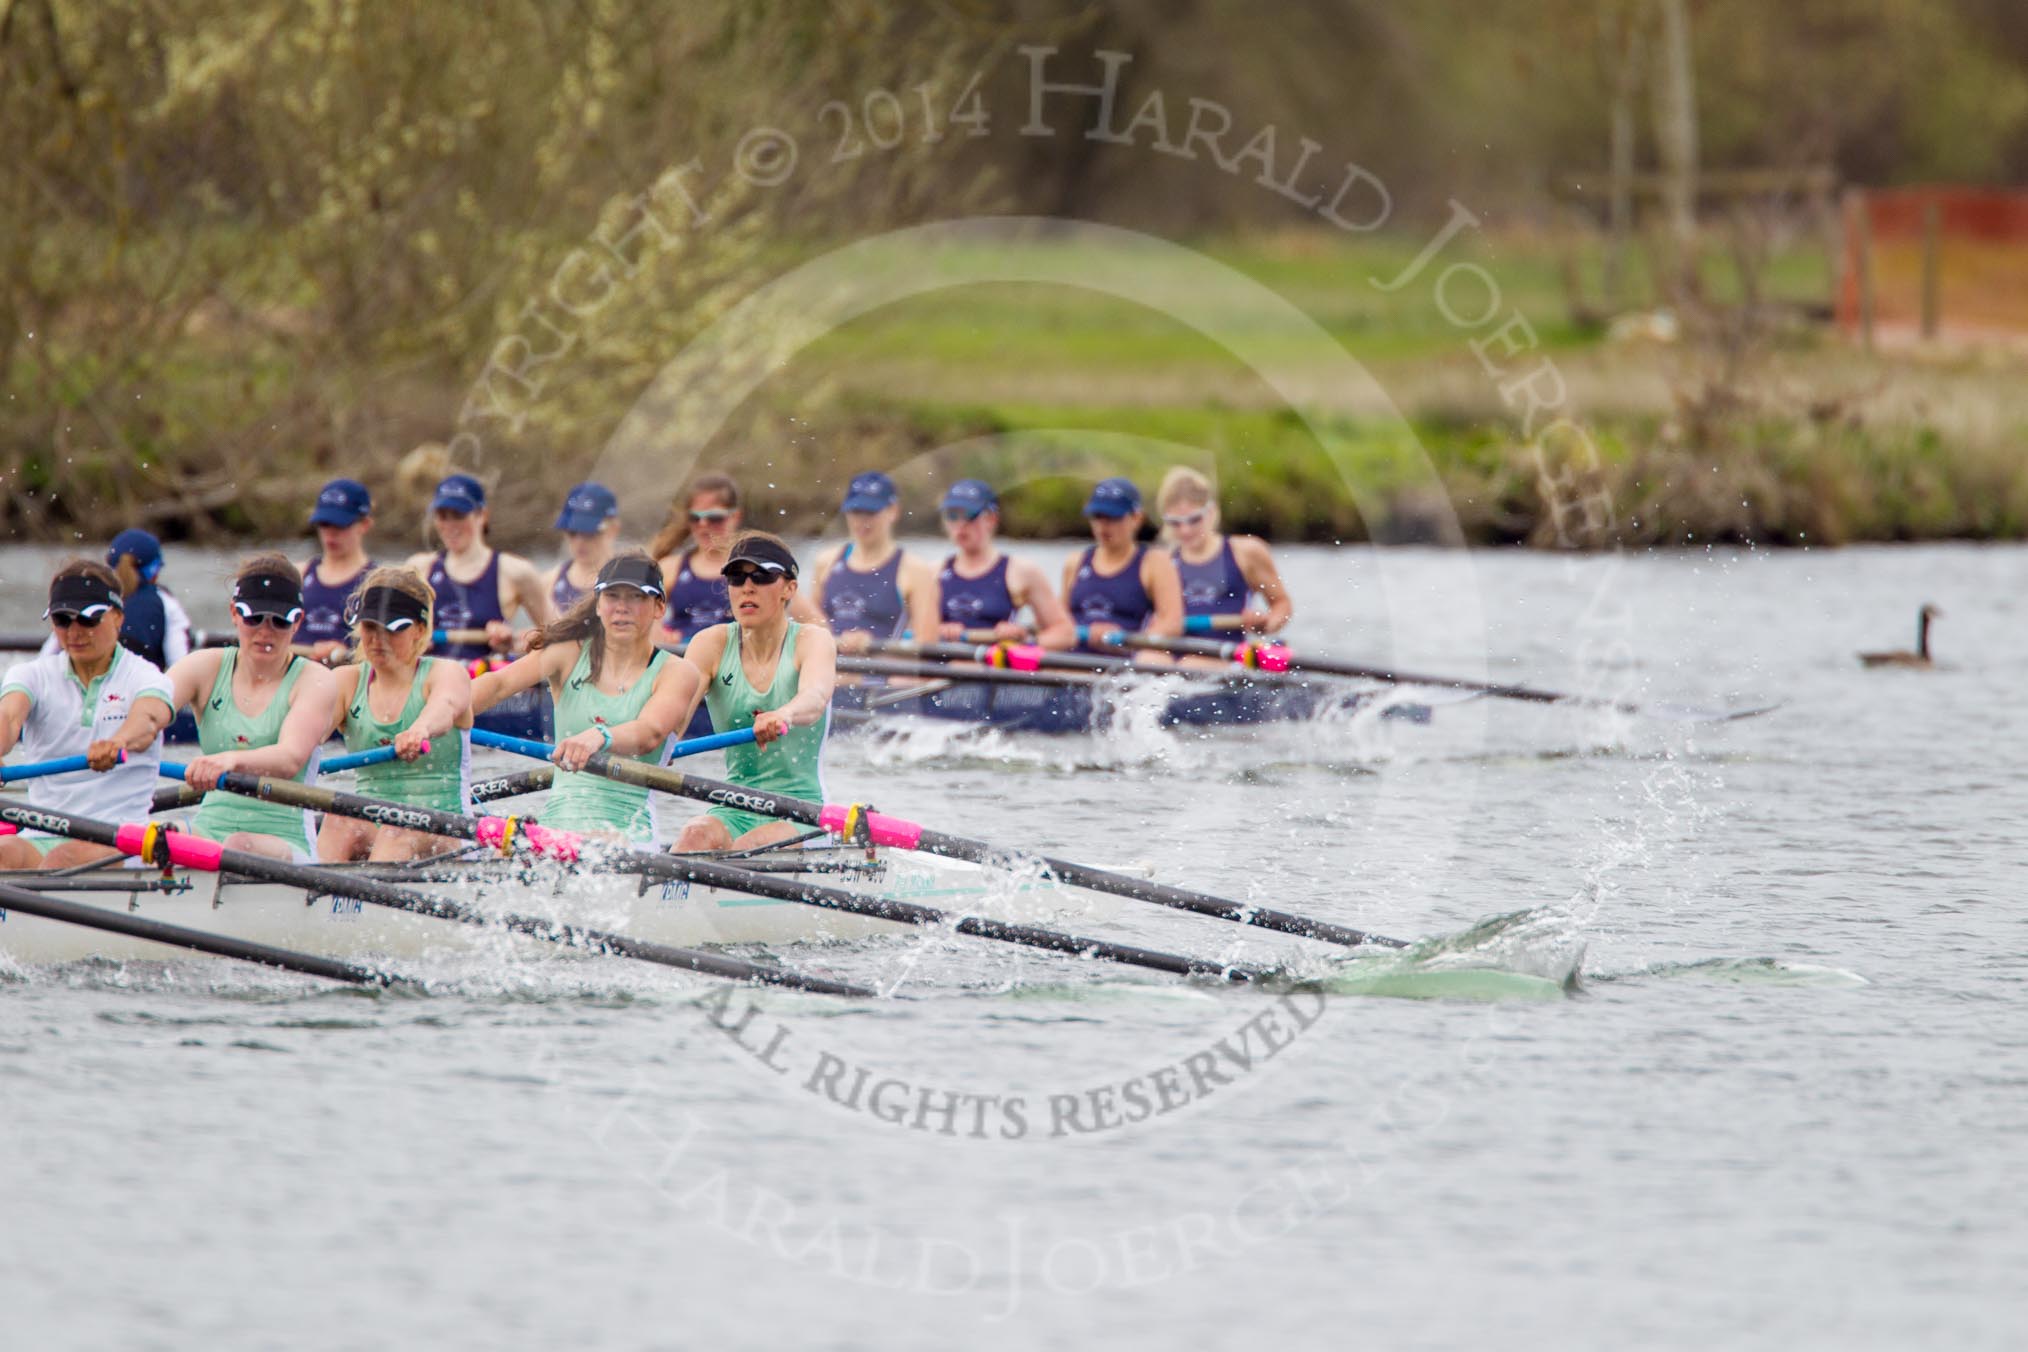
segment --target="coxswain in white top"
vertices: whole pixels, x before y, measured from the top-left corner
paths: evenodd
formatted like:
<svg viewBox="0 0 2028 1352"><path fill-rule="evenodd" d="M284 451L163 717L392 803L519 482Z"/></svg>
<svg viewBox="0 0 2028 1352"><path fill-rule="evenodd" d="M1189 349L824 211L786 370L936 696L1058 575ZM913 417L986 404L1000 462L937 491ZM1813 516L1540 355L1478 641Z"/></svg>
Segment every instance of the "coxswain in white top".
<svg viewBox="0 0 2028 1352"><path fill-rule="evenodd" d="M18 764L85 755L89 769L27 780L27 804L117 824L147 820L156 783L161 733L171 716L170 685L161 669L120 645L121 595L118 577L103 564L76 559L59 567L51 582L44 614L61 649L13 665L0 684L0 756L19 751ZM0 837L0 868L65 868L118 854L113 848L41 833Z"/></svg>

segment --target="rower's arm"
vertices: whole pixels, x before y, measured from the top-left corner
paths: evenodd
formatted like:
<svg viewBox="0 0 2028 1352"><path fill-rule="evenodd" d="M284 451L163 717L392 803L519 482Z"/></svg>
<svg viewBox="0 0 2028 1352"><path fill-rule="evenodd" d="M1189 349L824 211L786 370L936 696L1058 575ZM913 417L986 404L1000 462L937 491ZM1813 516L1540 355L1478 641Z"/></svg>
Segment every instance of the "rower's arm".
<svg viewBox="0 0 2028 1352"><path fill-rule="evenodd" d="M221 768L250 775L287 779L298 775L325 739L333 722L336 702L337 677L330 669L306 661L290 693L290 703L275 744L265 747L202 757Z"/></svg>
<svg viewBox="0 0 2028 1352"><path fill-rule="evenodd" d="M0 696L0 756L4 756L13 750L33 706L32 697L23 689L13 689Z"/></svg>
<svg viewBox="0 0 2028 1352"><path fill-rule="evenodd" d="M1015 602L1029 608L1034 618L1037 643L1048 650L1067 650L1075 646L1076 632L1066 607L1051 586L1043 569L1036 564L1017 560L1010 568Z"/></svg>
<svg viewBox="0 0 2028 1352"><path fill-rule="evenodd" d="M462 665L453 661L432 662L425 690L425 704L409 728L425 739L437 739L451 734L454 729L471 726L473 679Z"/></svg>
<svg viewBox="0 0 2028 1352"><path fill-rule="evenodd" d="M502 555L502 579L510 593L502 607L504 615L511 620L516 605L530 616L536 627L547 626L556 616L542 575L531 562L518 556Z"/></svg>
<svg viewBox="0 0 2028 1352"><path fill-rule="evenodd" d="M1235 558L1250 589L1260 595L1267 605L1266 621L1260 626L1260 631L1270 634L1277 633L1287 625L1293 614L1292 600L1281 578L1270 549L1264 540L1253 536L1234 536L1232 540Z"/></svg>
<svg viewBox="0 0 2028 1352"><path fill-rule="evenodd" d="M1167 550L1150 549L1144 554L1141 573L1143 585L1155 607L1144 629L1152 637L1179 637L1183 634L1184 614L1180 578L1174 559Z"/></svg>
<svg viewBox="0 0 2028 1352"><path fill-rule="evenodd" d="M817 556L807 574L799 583L796 596L790 602L790 618L802 623L830 627L823 609L824 591L824 579L842 552L842 546L835 546L822 552Z"/></svg>
<svg viewBox="0 0 2028 1352"><path fill-rule="evenodd" d="M149 750L174 716L165 697L150 692L139 696L132 702L119 734L109 740L130 756Z"/></svg>
<svg viewBox="0 0 2028 1352"><path fill-rule="evenodd" d="M918 642L936 642L940 636L940 588L935 571L926 560L908 554L904 558L900 588L913 638Z"/></svg>
<svg viewBox="0 0 2028 1352"><path fill-rule="evenodd" d="M198 649L172 665L167 673L172 711L198 705L216 681L224 649Z"/></svg>
<svg viewBox="0 0 2028 1352"><path fill-rule="evenodd" d="M608 728L612 738L607 751L618 756L636 756L659 748L670 735L686 725L696 698L702 688L700 674L686 661L664 661L650 694L637 718Z"/></svg>
<svg viewBox="0 0 2028 1352"><path fill-rule="evenodd" d="M830 704L836 681L837 646L835 638L829 630L806 628L799 633L797 654L798 694L775 712L781 714L792 726L809 726L821 721Z"/></svg>
<svg viewBox="0 0 2028 1352"><path fill-rule="evenodd" d="M567 663L574 663L581 644L576 641L547 645L514 661L504 668L491 670L471 682L471 709L473 713L482 713L509 697L529 689L546 679L554 681L557 674L569 670Z"/></svg>

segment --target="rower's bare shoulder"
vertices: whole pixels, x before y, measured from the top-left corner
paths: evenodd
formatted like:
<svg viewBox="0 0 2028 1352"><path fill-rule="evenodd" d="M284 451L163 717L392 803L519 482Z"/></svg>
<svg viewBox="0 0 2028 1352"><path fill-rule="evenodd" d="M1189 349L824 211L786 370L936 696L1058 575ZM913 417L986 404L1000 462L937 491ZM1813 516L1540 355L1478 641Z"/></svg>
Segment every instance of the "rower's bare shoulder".
<svg viewBox="0 0 2028 1352"><path fill-rule="evenodd" d="M1273 567L1274 561L1271 547L1264 538L1253 535L1232 535L1228 537L1232 546L1236 560L1244 570L1248 565Z"/></svg>
<svg viewBox="0 0 2028 1352"><path fill-rule="evenodd" d="M404 562L402 566L413 571L419 576L427 578L437 556L431 552L420 552L411 555Z"/></svg>

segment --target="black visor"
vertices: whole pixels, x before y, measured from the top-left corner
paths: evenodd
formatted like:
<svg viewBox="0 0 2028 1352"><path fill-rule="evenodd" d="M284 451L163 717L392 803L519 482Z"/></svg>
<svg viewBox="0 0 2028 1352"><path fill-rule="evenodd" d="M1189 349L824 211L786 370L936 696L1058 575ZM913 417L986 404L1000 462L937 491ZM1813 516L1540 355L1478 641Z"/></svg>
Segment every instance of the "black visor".
<svg viewBox="0 0 2028 1352"><path fill-rule="evenodd" d="M371 622L390 632L398 632L415 625L423 624L428 618L428 608L423 601L403 590L384 586L377 586L366 590L358 597L352 623Z"/></svg>
<svg viewBox="0 0 2028 1352"><path fill-rule="evenodd" d="M122 598L117 588L109 585L102 579L88 575L72 575L53 580L50 586L47 607L42 616L46 619L52 614L63 613L90 618L102 615L113 608L123 610Z"/></svg>
<svg viewBox="0 0 2028 1352"><path fill-rule="evenodd" d="M765 570L782 574L789 578L797 578L798 570L795 558L787 548L773 540L759 537L752 537L743 541L734 548L727 559L727 566L737 562L745 562Z"/></svg>
<svg viewBox="0 0 2028 1352"><path fill-rule="evenodd" d="M300 618L304 611L299 583L285 576L271 573L255 573L242 578L236 583L232 602L234 611L243 619L252 619L257 616L277 616L292 622Z"/></svg>
<svg viewBox="0 0 2028 1352"><path fill-rule="evenodd" d="M594 590L601 593L612 587L630 587L657 598L664 597L665 591L659 567L650 560L634 557L619 557L608 561L600 571L594 585Z"/></svg>

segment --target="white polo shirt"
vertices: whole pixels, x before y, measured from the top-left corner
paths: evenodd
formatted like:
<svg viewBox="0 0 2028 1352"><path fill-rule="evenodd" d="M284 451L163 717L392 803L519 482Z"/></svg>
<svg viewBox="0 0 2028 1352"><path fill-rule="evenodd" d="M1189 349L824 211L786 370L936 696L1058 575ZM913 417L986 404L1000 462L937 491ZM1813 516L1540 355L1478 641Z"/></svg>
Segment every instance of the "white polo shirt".
<svg viewBox="0 0 2028 1352"><path fill-rule="evenodd" d="M33 704L10 761L22 764L85 754L93 741L118 736L136 699L152 696L170 704L169 680L154 664L122 647L116 647L109 670L86 687L74 674L67 654L44 654L11 666L0 686L0 697L17 690L27 695ZM86 770L26 780L28 804L114 823L147 821L157 782L162 743L159 735L151 746L104 774Z"/></svg>

